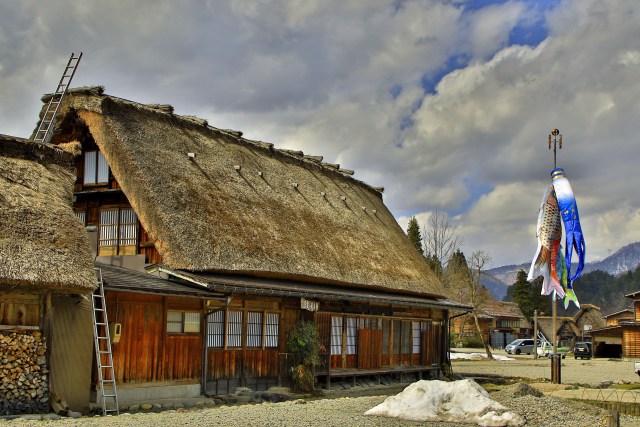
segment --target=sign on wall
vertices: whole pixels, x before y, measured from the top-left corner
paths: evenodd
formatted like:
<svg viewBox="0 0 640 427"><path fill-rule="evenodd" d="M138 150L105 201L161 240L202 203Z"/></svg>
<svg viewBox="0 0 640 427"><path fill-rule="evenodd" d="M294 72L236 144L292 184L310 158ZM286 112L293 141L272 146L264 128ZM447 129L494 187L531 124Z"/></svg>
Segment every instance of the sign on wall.
<svg viewBox="0 0 640 427"><path fill-rule="evenodd" d="M313 312L318 311L319 307L319 302L317 301L308 300L304 298L301 298L301 308L304 310L311 311Z"/></svg>

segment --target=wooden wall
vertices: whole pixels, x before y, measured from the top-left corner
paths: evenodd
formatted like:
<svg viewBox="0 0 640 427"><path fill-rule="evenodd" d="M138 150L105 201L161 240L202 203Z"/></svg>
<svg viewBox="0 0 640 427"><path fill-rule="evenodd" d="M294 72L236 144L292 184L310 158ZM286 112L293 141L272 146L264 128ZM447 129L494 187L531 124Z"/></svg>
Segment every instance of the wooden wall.
<svg viewBox="0 0 640 427"><path fill-rule="evenodd" d="M41 312L42 308L43 297L40 292L30 292L4 291L0 293L0 325L5 326L29 326L36 327L40 325L42 314Z"/></svg>
<svg viewBox="0 0 640 427"><path fill-rule="evenodd" d="M191 333L171 334L166 332L166 313L168 309L202 311L202 301L192 299L123 293L119 292L107 292L108 315L110 323L118 323L122 325L120 342L112 345L112 349L117 383L136 383L162 381L195 380L200 378L202 370L202 333Z"/></svg>
<svg viewBox="0 0 640 427"><path fill-rule="evenodd" d="M640 329L632 328L623 328L623 340L622 338L623 345L623 357L628 358L640 358Z"/></svg>
<svg viewBox="0 0 640 427"><path fill-rule="evenodd" d="M92 362L94 357L91 306L90 300L82 300L64 295L52 295L53 313L49 346L50 356L50 381L53 391L64 399L72 410L81 412L89 407L90 391L92 372Z"/></svg>

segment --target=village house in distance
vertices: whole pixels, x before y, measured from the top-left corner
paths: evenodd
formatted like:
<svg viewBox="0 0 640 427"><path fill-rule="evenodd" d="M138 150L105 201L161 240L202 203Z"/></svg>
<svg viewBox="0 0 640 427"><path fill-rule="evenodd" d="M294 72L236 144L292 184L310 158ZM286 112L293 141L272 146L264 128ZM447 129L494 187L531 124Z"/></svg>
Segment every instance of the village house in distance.
<svg viewBox="0 0 640 427"><path fill-rule="evenodd" d="M442 374L447 358L449 311L470 309L445 297L444 289L383 203L382 190L352 178L353 172L301 152L276 149L272 144L243 138L241 132L214 128L200 118L176 115L169 105L144 105L104 94L101 87L71 89L64 99L50 143L75 152L76 176L73 207L79 223L90 229L104 281L109 319L119 333L112 345L118 393L130 399L228 393L242 385L259 391L278 384L287 385L290 361L286 346L287 333L300 319L316 323L323 343L322 361L315 373L319 385L330 388L332 380L385 374L430 379Z"/></svg>

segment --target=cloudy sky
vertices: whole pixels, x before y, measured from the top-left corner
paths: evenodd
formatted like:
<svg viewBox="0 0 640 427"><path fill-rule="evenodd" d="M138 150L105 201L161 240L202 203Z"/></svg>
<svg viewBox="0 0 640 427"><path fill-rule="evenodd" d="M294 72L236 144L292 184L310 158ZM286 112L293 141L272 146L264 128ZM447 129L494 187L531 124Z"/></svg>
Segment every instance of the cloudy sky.
<svg viewBox="0 0 640 427"><path fill-rule="evenodd" d="M72 86L104 84L107 93L141 103L172 103L177 114L205 117L212 126L242 130L248 138L272 142L279 148L297 149L357 171L355 177L372 185L385 187L384 200L404 229L412 214L425 226L431 211L448 212L464 239L463 252L484 249L493 259L493 266L530 261L536 247L535 227L538 207L554 162L546 142L551 128L560 128L565 145L558 153L558 165L564 167L576 194L586 240L588 261L602 259L625 244L640 241L639 140L640 122L640 2L633 0L480 1L327 0L97 1L0 1L0 133L28 138L36 123L41 94L54 91L71 52L85 53Z"/></svg>

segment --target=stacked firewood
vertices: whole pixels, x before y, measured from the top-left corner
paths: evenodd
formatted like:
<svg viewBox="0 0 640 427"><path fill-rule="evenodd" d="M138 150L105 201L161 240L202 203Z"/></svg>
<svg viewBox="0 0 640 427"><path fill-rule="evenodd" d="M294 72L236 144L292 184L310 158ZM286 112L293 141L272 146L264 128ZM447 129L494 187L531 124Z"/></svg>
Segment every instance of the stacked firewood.
<svg viewBox="0 0 640 427"><path fill-rule="evenodd" d="M46 362L46 339L39 331L11 330L9 331L0 331L0 415L47 412L49 408L48 373Z"/></svg>

